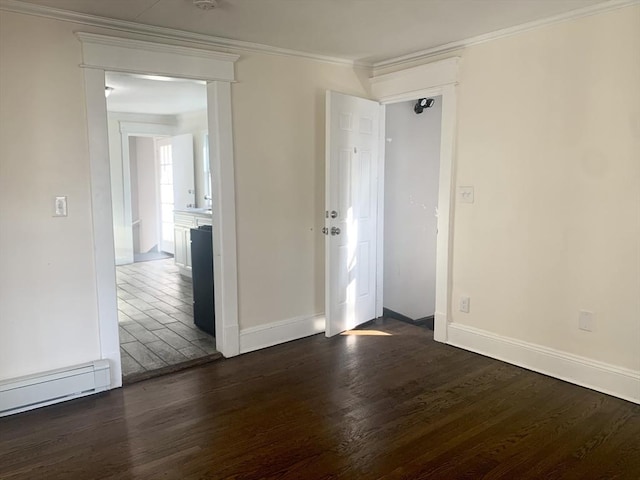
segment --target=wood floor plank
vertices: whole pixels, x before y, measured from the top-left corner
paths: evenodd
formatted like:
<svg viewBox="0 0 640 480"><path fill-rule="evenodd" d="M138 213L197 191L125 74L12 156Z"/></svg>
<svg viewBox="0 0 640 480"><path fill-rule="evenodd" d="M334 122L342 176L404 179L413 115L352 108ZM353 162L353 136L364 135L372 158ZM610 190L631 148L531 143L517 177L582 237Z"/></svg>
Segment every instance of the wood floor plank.
<svg viewBox="0 0 640 480"><path fill-rule="evenodd" d="M280 479L524 479L528 478L589 479L640 479L640 406L433 341L429 330L392 320L365 326L390 335L345 335L328 339L320 335L134 384L118 390L0 419L0 479Z"/></svg>

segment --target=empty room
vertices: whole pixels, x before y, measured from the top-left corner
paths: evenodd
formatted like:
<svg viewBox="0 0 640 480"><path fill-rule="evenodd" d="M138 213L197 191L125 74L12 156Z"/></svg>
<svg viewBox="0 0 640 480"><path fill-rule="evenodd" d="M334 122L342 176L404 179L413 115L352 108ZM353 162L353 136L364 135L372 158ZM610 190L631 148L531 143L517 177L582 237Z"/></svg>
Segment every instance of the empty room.
<svg viewBox="0 0 640 480"><path fill-rule="evenodd" d="M109 0L0 0L0 478L5 479L380 479L592 479L638 479L640 473L640 0ZM187 105L178 88L197 91L197 103Z"/></svg>

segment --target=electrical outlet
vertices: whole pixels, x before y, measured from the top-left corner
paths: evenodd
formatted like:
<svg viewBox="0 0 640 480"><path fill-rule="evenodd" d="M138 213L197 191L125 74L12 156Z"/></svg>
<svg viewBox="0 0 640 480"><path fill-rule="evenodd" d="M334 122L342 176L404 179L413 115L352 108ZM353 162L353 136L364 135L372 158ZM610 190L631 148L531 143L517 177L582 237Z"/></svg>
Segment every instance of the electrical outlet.
<svg viewBox="0 0 640 480"><path fill-rule="evenodd" d="M464 297L460 297L459 308L460 311L464 313L469 313L470 311L470 297L462 296Z"/></svg>
<svg viewBox="0 0 640 480"><path fill-rule="evenodd" d="M594 321L594 313L587 311L580 311L578 321L578 328L581 330L592 332L595 326Z"/></svg>

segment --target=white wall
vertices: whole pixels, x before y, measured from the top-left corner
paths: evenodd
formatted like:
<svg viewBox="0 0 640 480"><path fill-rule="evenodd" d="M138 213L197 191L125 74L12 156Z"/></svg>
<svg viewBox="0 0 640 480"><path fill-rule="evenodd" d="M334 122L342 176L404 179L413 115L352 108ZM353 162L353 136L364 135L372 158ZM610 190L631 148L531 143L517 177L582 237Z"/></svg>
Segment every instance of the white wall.
<svg viewBox="0 0 640 480"><path fill-rule="evenodd" d="M640 5L599 14L475 46L464 51L460 73L457 146L457 184L475 186L475 204L456 204L453 261L453 323L463 325L638 371L640 370ZM578 330L578 311L582 309L595 312L596 326L592 333ZM457 312L457 300L462 294L471 296L471 313Z"/></svg>
<svg viewBox="0 0 640 480"><path fill-rule="evenodd" d="M462 51L456 153L456 184L476 186L476 203L454 206L453 297L471 296L471 314L453 313L452 322L640 371L640 333L640 107L640 7L633 6L474 46ZM80 48L73 31L112 32L43 18L0 12L0 350L0 378L9 378L99 358L95 277L93 265L88 153ZM305 59L243 53L236 67L238 83L232 84L237 206L240 325L245 328L324 311L324 240L319 231L323 224L324 182L324 89L365 96L359 72L343 65L324 64ZM596 313L596 330L590 333L577 330L577 311L583 307ZM51 218L52 196L69 195L69 217Z"/></svg>
<svg viewBox="0 0 640 480"><path fill-rule="evenodd" d="M100 358L98 331L89 182L88 146L84 99L81 47L73 32L79 30L113 35L112 31L3 11L0 15L0 152L1 182L0 197L0 378L10 378ZM242 52L236 68L238 83L233 84L233 124L235 140L240 320L242 328L323 312L324 297L323 214L324 192L324 91L330 88L348 93L364 95L360 76L348 66L322 63L302 59ZM62 219L51 218L53 195L69 195L69 217ZM55 95L51 95L51 83L57 86Z"/></svg>
<svg viewBox="0 0 640 480"><path fill-rule="evenodd" d="M384 182L385 186L384 211L384 307L415 320L433 315L435 311L435 275L438 186L442 106L441 97L436 97L432 108L426 109L419 115L414 112L415 101L392 104L386 106L386 141Z"/></svg>
<svg viewBox="0 0 640 480"><path fill-rule="evenodd" d="M151 137L130 137L134 144L135 148L129 149L132 153L135 149L136 165L137 211L138 216L133 218L140 220L139 232L140 236L140 252L147 252L158 244L158 197L155 158L155 150L154 139ZM132 194L132 205L135 204ZM132 172L132 183L134 181Z"/></svg>
<svg viewBox="0 0 640 480"><path fill-rule="evenodd" d="M236 63L237 83L232 84L234 146L235 150L238 246L239 320L241 329L299 317L307 318L324 311L324 236L320 233L324 223L324 167L325 89L361 96L365 94L357 74L350 67L279 56L246 55Z"/></svg>
<svg viewBox="0 0 640 480"><path fill-rule="evenodd" d="M97 318L97 297L94 271L88 152L82 75L78 66L82 61L79 45L72 33L71 25L0 12L0 380L94 360L100 357ZM68 195L68 217L52 218L53 198L57 195ZM56 87L53 95L51 85Z"/></svg>

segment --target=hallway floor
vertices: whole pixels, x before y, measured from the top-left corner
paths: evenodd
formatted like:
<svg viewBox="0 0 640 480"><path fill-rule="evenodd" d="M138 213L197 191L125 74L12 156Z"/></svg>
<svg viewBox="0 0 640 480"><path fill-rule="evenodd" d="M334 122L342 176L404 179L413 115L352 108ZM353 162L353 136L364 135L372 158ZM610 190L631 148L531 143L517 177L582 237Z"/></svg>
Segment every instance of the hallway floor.
<svg viewBox="0 0 640 480"><path fill-rule="evenodd" d="M137 263L117 267L118 308L120 340L123 376L125 382L135 376L217 354L214 337L196 327L193 322L192 287L190 279L183 277L179 274L173 258Z"/></svg>

